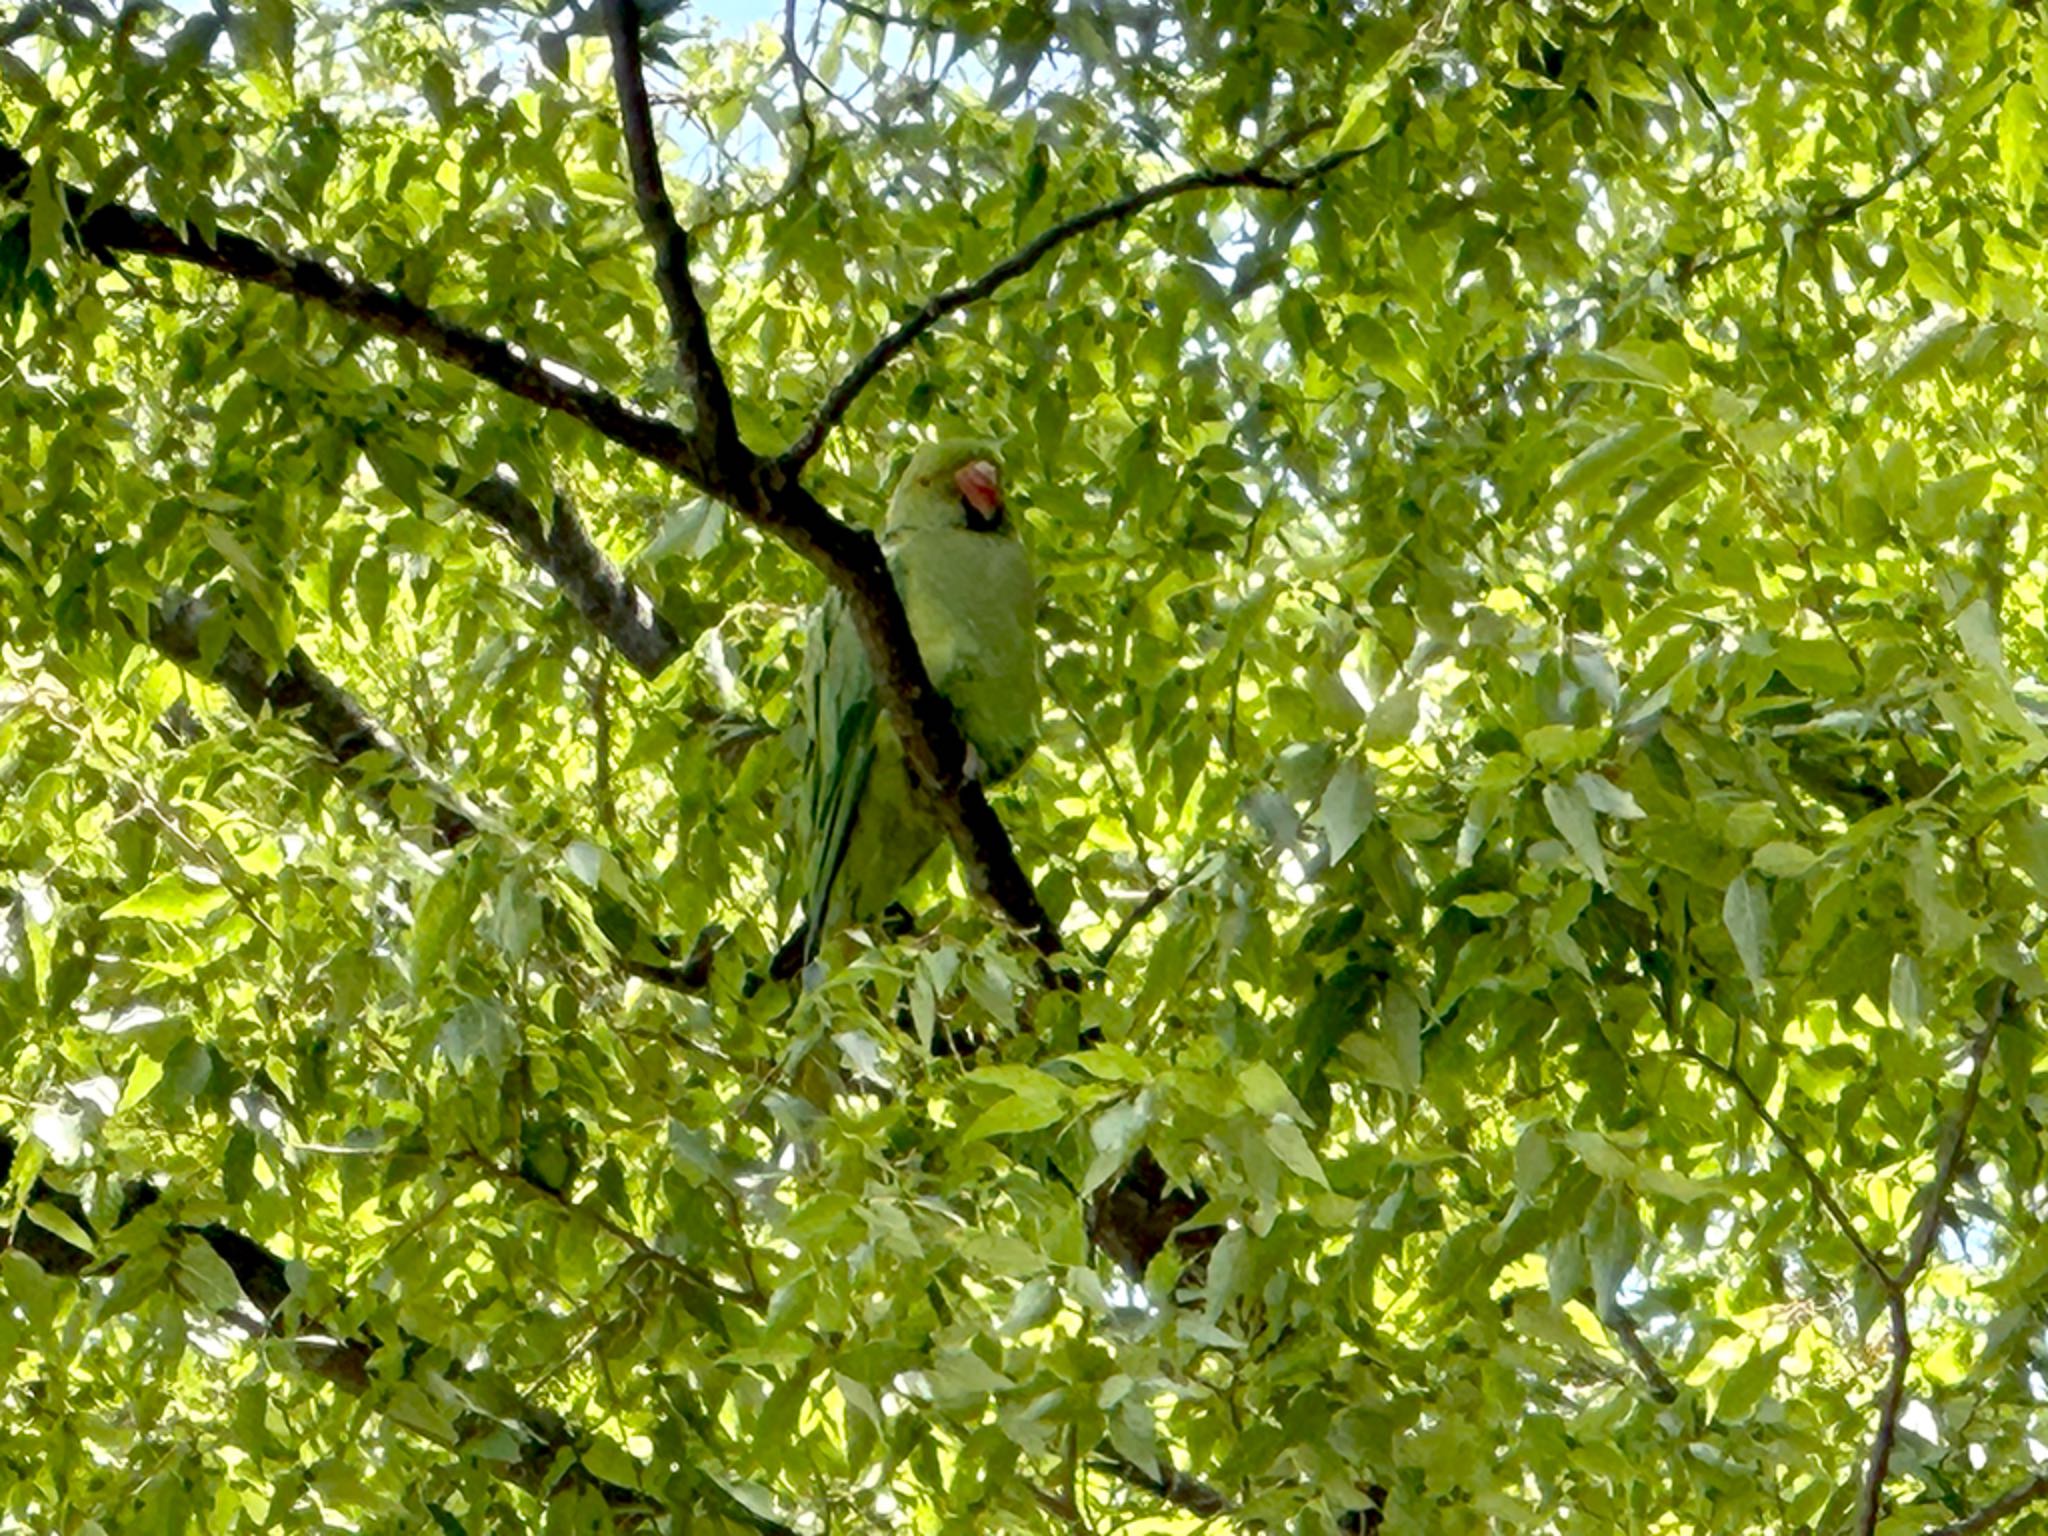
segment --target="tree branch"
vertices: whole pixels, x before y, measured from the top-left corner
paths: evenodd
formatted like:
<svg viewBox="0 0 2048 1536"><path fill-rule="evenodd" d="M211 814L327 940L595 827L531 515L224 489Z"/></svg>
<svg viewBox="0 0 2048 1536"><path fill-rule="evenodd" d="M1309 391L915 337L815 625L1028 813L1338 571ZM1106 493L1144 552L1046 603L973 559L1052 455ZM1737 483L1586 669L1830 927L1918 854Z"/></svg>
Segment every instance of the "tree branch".
<svg viewBox="0 0 2048 1536"><path fill-rule="evenodd" d="M643 676L655 678L682 653L682 642L671 625L656 612L649 596L627 579L590 536L565 493L555 492L552 516L547 515L509 479L497 475L464 487L455 470L443 465L435 475L445 492L501 529L530 562L548 573L586 620Z"/></svg>
<svg viewBox="0 0 2048 1536"><path fill-rule="evenodd" d="M1859 1536L1874 1536L1881 1516L1883 1487L1895 1446L1904 1399L1905 1381L1914 1349L1906 1303L1909 1291L1931 1258L1946 1202L1958 1173L1970 1123L1981 1097L1982 1077L1993 1038L2016 1002L2017 991L2009 981L2003 986L1983 1028L1971 1045L1969 1070L1962 1098L1946 1131L1934 1173L1924 1193L1925 1202L1902 1265L1887 1291L1890 1343L1890 1362L1860 1494L1856 1531Z"/></svg>
<svg viewBox="0 0 2048 1536"><path fill-rule="evenodd" d="M456 846L478 831L473 813L433 777L339 686L324 674L299 647L293 647L278 672L243 638L229 631L216 654L210 657L205 631L216 611L203 595L168 597L150 610L148 640L154 649L178 666L219 683L243 710L259 717L265 710L292 721L338 766L346 766L369 752L383 753L390 763L384 774L364 777L363 790L386 813L402 821L392 801L393 788L403 786L419 791L431 802L435 841L442 847Z"/></svg>
<svg viewBox="0 0 2048 1536"><path fill-rule="evenodd" d="M966 745L949 704L932 683L875 535L836 517L796 480L796 466L761 459L734 439L728 451L707 462L694 441L671 423L638 413L604 391L559 379L499 341L455 324L404 297L348 277L308 257L280 255L242 234L216 230L210 244L185 237L153 213L114 203L96 205L82 188L63 187L79 243L100 260L125 251L183 262L327 306L392 339L407 341L510 392L575 419L618 445L698 486L815 566L846 596L883 699L971 881L1047 956L1061 951L1061 940L980 786L965 777ZM0 197L19 199L27 194L32 168L16 147L0 142Z"/></svg>
<svg viewBox="0 0 2048 1536"><path fill-rule="evenodd" d="M390 765L382 776L363 780L362 789L384 813L402 822L392 801L392 791L401 784L423 794L433 806L434 838L438 846L453 847L479 832L479 815L443 786L301 650L293 648L282 671L273 672L267 661L240 637L230 633L210 663L204 631L213 611L203 596L166 599L151 611L149 643L176 666L222 686L243 710L258 717L266 710L293 723L338 767L373 750L385 754ZM615 944L613 961L619 971L662 989L688 994L702 991L709 983L723 930L710 929L681 960L645 960L630 952L643 942L651 953L663 953L666 941L648 933Z"/></svg>
<svg viewBox="0 0 2048 1536"><path fill-rule="evenodd" d="M252 1238L220 1223L170 1224L173 1232L205 1242L230 1270L261 1323L250 1322L248 1331L288 1342L308 1371L356 1395L368 1391L376 1380L370 1365L382 1342L366 1331L340 1338L327 1337L302 1322L293 1327L289 1314L291 1290L285 1261ZM454 1422L459 1443L468 1443L509 1425L521 1436L517 1455L508 1461L486 1456L475 1462L544 1501L561 1487L588 1489L617 1514L653 1520L666 1512L659 1498L593 1472L581 1457L588 1439L552 1411L514 1396L514 1416L465 1413ZM0 1228L0 1250L15 1248L52 1274L79 1275L94 1267L94 1254L31 1222L12 1231ZM716 1515L770 1536L796 1536L789 1526L753 1513L707 1478L698 1479L698 1495L716 1506ZM28 1199L55 1205L90 1235L93 1229L82 1201L37 1179ZM160 1198L154 1186L138 1183L128 1191L117 1227ZM0 1183L4 1183L16 1149L14 1137L0 1130ZM418 1341L407 1336L400 1339L406 1361L413 1359Z"/></svg>
<svg viewBox="0 0 2048 1536"><path fill-rule="evenodd" d="M767 494L766 511L756 520L779 529L786 541L826 571L843 593L915 774L932 795L935 808L974 885L1021 930L1044 957L1061 953L1064 944L980 784L966 777L966 742L950 704L931 681L878 541L870 532L850 527L834 517L779 464L765 464L756 481Z"/></svg>
<svg viewBox="0 0 2048 1536"><path fill-rule="evenodd" d="M1093 1465L1132 1486L1151 1493L1176 1506L1203 1517L1211 1517L1229 1512L1233 1507L1229 1498L1208 1484L1178 1471L1162 1455L1157 1476L1114 1450L1093 1457Z"/></svg>
<svg viewBox="0 0 2048 1536"><path fill-rule="evenodd" d="M1924 167L1943 141L1931 138L1864 191L1807 209L1805 221L1796 227L1797 234L1812 235L1834 225L1849 221L1868 206L1888 195L1905 179ZM1751 259L1776 247L1778 242L1767 238L1728 251L1680 258L1673 276L1681 288L1716 270Z"/></svg>
<svg viewBox="0 0 2048 1536"><path fill-rule="evenodd" d="M275 252L250 237L225 229L216 231L211 242L189 237L155 214L122 203L97 203L84 189L66 185L62 190L81 247L102 260L124 252L180 261L297 298L317 302L392 339L404 341L535 404L577 420L608 439L708 490L710 474L691 441L674 424L637 412L606 391L558 376L503 341L455 323L405 296L347 275L308 256ZM0 141L0 198L26 199L33 168L17 147Z"/></svg>
<svg viewBox="0 0 2048 1536"><path fill-rule="evenodd" d="M1859 1259L1888 1294L1895 1288L1894 1278L1865 1240L1822 1176L1739 1070L1681 1042L1678 1047L1679 1052L1732 1084L1791 1159L1808 1186L1816 1203L1823 1209L1854 1250Z"/></svg>
<svg viewBox="0 0 2048 1536"><path fill-rule="evenodd" d="M1124 195L1056 224L971 281L929 297L907 319L876 343L831 390L798 439L782 454L779 463L792 474L812 459L867 386L894 360L939 323L1028 272L1058 248L1105 225L1121 222L1160 202L1194 192L1241 187L1286 191L1298 190L1366 152L1363 148L1336 151L1294 172L1272 172L1270 163L1305 136L1298 132L1268 145L1238 170L1202 169Z"/></svg>
<svg viewBox="0 0 2048 1536"><path fill-rule="evenodd" d="M1889 1334L1889 1360L1885 1383L1879 1398L1879 1411L1858 1500L1858 1513L1854 1529L1861 1536L1873 1536L1880 1515L1883 1484L1895 1446L1899 1420L1903 1407L1905 1380L1913 1348L1904 1292L1892 1289L1885 1294Z"/></svg>
<svg viewBox="0 0 2048 1536"><path fill-rule="evenodd" d="M696 447L701 463L742 469L748 456L737 431L730 391L712 341L707 317L689 272L689 237L678 220L663 180L640 48L643 19L638 0L600 0L613 59L613 73L637 211L654 253L656 281L669 314L681 380L695 408Z"/></svg>
<svg viewBox="0 0 2048 1536"><path fill-rule="evenodd" d="M1679 1389L1642 1339L1633 1315L1617 1302L1604 1311L1596 1310L1621 1348L1643 1379L1650 1398L1661 1404L1674 1403L1679 1395Z"/></svg>
<svg viewBox="0 0 2048 1536"><path fill-rule="evenodd" d="M1910 1291L1932 1258L1947 1201L1959 1173L1971 1122L1981 1099L1983 1074L1996 1033L2019 1006L2018 990L2007 981L1985 1010L1984 1026L1970 1043L1968 1072L1962 1095L1946 1128L1934 1172L1922 1194L1923 1204L1898 1271L1891 1271L1863 1239L1830 1188L1733 1062L1723 1063L1680 1039L1678 1052L1733 1084L1798 1167L1815 1199L1847 1239L1884 1294L1890 1335L1889 1364L1860 1491L1854 1531L1860 1536L1874 1536L1881 1518L1883 1486L1895 1446L1913 1348L1907 1303ZM2008 1493L1986 1509L1942 1530L1956 1533L1979 1531L2048 1492L2048 1475ZM1671 1018L1671 986L1666 981L1667 1019Z"/></svg>
<svg viewBox="0 0 2048 1536"><path fill-rule="evenodd" d="M1091 957L1095 970L1104 970L1138 926L1181 888L1182 879L1155 883L1134 906L1127 910L1110 937Z"/></svg>
<svg viewBox="0 0 2048 1536"><path fill-rule="evenodd" d="M2048 1496L2048 1473L2043 1473L2005 1493L1981 1508L1953 1522L1924 1530L1919 1536L1974 1536L1991 1528L2035 1502Z"/></svg>
<svg viewBox="0 0 2048 1536"><path fill-rule="evenodd" d="M577 1200L565 1190L553 1188L492 1160L477 1148L458 1155L496 1181L527 1192L604 1231L641 1260L672 1276L699 1306L714 1306L724 1300L758 1312L766 1307L769 1298L756 1287L750 1292L730 1287L683 1258L655 1246L593 1204Z"/></svg>

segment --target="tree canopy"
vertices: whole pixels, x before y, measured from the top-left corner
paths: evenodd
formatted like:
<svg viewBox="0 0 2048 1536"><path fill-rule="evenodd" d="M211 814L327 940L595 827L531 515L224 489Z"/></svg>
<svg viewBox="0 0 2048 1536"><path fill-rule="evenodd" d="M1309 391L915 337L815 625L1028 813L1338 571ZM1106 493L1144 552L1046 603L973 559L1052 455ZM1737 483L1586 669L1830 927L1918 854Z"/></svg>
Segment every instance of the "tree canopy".
<svg viewBox="0 0 2048 1536"><path fill-rule="evenodd" d="M2048 1194L2037 1049L2048 866L2042 24L2032 0L1429 0L798 0L747 30L648 0L216 0L209 6L33 0L0 26L0 1531L1148 1531L1957 1533L2048 1529ZM910 451L949 434L993 435L1041 582L1045 735L1024 771L988 794L925 670L871 530ZM782 982L793 698L807 614L839 591L953 846L910 894L916 920Z"/></svg>

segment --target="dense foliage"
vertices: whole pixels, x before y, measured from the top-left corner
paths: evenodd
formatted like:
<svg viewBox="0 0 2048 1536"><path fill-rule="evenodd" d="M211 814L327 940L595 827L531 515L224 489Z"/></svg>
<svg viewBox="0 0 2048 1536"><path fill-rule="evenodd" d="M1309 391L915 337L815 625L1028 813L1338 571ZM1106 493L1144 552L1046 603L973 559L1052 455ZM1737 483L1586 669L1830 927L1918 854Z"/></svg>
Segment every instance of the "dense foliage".
<svg viewBox="0 0 2048 1536"><path fill-rule="evenodd" d="M63 0L0 21L0 1374L0 1530L1181 1530L1897 1533L2048 1529L2047 1236L2036 947L2048 898L2041 98L2048 50L2032 0L1528 0L1400 6L1325 0L809 0L738 38L671 8L646 33L651 113L739 439L708 449L704 357L658 268L611 41L618 4L284 0L170 9ZM802 628L838 558L726 472L820 440L788 478L862 526L914 444L960 430L999 435L1042 583L1046 736L993 803L1062 945L1028 943L986 836L911 893L919 921L795 985L763 979L794 914L781 877ZM861 389L833 387L904 321L913 333Z"/></svg>

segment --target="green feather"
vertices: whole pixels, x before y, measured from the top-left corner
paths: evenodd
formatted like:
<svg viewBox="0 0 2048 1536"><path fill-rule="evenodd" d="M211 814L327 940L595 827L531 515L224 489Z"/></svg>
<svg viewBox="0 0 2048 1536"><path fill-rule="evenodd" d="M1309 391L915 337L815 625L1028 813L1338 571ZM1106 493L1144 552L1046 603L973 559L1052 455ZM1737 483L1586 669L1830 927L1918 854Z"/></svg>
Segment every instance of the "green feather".
<svg viewBox="0 0 2048 1536"><path fill-rule="evenodd" d="M995 444L959 439L919 449L896 486L881 538L923 658L940 693L951 703L989 783L1013 773L1029 754L1038 734L1037 639L1034 622L1035 590L1028 558L1008 521L994 531L971 530L954 474L973 460L999 461ZM803 882L807 958L815 955L825 935L876 917L896 898L943 839L938 817L912 776L899 738L881 706L873 675L845 602L836 595L822 605L810 631L799 701L809 731L805 770L798 797L798 864Z"/></svg>

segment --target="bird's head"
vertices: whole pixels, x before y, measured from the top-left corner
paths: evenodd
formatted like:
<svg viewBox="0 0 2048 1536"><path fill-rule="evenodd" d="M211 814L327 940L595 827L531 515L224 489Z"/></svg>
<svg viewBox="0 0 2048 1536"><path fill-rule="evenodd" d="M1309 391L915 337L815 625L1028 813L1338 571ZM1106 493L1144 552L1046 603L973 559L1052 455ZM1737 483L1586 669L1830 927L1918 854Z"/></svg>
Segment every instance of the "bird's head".
<svg viewBox="0 0 2048 1536"><path fill-rule="evenodd" d="M892 496L884 531L891 535L952 529L1007 535L1012 531L1004 498L999 450L994 442L976 439L953 439L922 447L913 455Z"/></svg>

